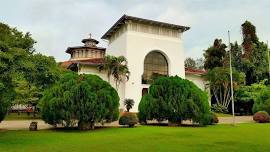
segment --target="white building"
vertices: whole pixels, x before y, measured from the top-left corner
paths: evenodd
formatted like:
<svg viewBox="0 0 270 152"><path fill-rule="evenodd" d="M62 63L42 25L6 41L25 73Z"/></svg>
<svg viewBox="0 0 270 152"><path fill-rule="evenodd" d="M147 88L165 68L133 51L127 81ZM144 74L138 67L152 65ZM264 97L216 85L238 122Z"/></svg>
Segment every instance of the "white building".
<svg viewBox="0 0 270 152"><path fill-rule="evenodd" d="M129 80L129 81L120 84L118 91L120 98L120 109L124 109L123 100L126 98L134 99L135 103L132 111L138 111L138 105L143 94L147 93L148 89L153 77L160 75L165 75L172 76L177 75L185 79L185 74L184 59L185 61L183 46L183 33L189 29L188 27L150 20L124 15L102 36L102 39L108 40L108 49L97 47L98 41L91 38L83 40L84 46L74 47L70 47L65 51L71 54L71 59L63 63L63 65L80 73L93 74L98 75L105 80L107 80L106 72L99 72L96 67L98 65L102 63L105 53L116 56L125 56L128 62L128 66L131 74ZM201 77L202 71L187 69L187 78L191 80L202 89L205 90L205 82ZM111 81L111 85L115 87L115 82Z"/></svg>

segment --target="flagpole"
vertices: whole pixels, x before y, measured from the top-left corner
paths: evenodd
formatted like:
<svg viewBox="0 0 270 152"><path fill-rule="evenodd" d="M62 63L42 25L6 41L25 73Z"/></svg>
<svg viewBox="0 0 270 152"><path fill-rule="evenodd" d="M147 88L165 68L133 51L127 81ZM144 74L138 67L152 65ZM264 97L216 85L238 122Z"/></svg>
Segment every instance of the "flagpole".
<svg viewBox="0 0 270 152"><path fill-rule="evenodd" d="M234 103L234 95L233 84L232 69L232 59L231 50L230 35L230 31L228 31L229 48L229 56L230 60L229 58L230 62L230 80L231 84L230 82L231 86L231 93L232 107L233 122L233 125L235 125L235 118Z"/></svg>

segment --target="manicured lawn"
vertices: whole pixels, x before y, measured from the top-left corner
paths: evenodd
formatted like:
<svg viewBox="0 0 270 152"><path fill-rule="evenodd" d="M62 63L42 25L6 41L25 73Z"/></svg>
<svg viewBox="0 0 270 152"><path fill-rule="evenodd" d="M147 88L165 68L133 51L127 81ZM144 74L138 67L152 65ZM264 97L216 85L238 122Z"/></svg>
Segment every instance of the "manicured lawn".
<svg viewBox="0 0 270 152"><path fill-rule="evenodd" d="M0 151L7 152L39 152L44 151L59 152L94 151L126 151L130 152L151 151L177 151L181 152L188 151L192 152L197 151L202 152L206 151L211 152L222 152L227 151L234 152L262 152L270 151L270 124L257 124L242 124L234 127L229 125L219 125L204 127L170 127L148 126L143 126L135 128L108 128L98 129L94 131L81 132L77 131L46 130L34 132L24 131L0 131Z"/></svg>
<svg viewBox="0 0 270 152"><path fill-rule="evenodd" d="M9 113L5 118L5 120L29 120L36 119L40 119L40 115L39 117L38 113L34 119L32 112L30 115L27 115L27 113L21 113L19 116L18 113Z"/></svg>

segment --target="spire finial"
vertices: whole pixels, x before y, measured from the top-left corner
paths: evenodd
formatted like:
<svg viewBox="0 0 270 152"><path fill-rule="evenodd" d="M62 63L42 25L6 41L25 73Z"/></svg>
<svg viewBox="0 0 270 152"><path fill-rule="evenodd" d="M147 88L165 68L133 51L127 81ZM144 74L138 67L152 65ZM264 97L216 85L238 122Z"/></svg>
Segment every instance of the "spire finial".
<svg viewBox="0 0 270 152"><path fill-rule="evenodd" d="M89 37L91 40L92 35L90 32Z"/></svg>

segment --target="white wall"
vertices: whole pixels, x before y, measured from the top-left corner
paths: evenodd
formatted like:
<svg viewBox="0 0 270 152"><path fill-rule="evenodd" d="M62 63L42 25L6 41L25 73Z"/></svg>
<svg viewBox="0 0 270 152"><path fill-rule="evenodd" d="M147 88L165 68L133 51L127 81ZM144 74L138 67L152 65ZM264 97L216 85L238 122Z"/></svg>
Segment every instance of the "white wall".
<svg viewBox="0 0 270 152"><path fill-rule="evenodd" d="M163 53L167 58L169 66L169 75L177 75L185 79L184 62L184 57L183 53L182 40L179 38L151 34L139 32L128 30L122 34L112 42L108 45L107 51L108 53L116 56L123 55L127 58L129 69L131 73L129 81L125 83L124 90L125 90L123 94L125 98L130 98L135 100L135 104L131 111L138 112L138 105L141 99L143 86L141 82L141 77L143 73L144 63L145 56L152 51L159 51Z"/></svg>
<svg viewBox="0 0 270 152"><path fill-rule="evenodd" d="M206 82L200 75L190 74L186 74L186 79L191 81L195 84L201 89L204 91L206 90Z"/></svg>
<svg viewBox="0 0 270 152"><path fill-rule="evenodd" d="M207 86L207 82L201 75L191 74L186 74L186 79L191 81L196 85L202 90L207 92L208 94L208 101L211 106L211 99L210 90Z"/></svg>

